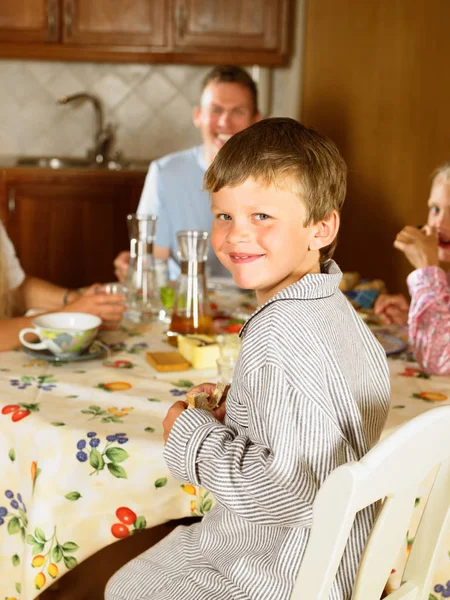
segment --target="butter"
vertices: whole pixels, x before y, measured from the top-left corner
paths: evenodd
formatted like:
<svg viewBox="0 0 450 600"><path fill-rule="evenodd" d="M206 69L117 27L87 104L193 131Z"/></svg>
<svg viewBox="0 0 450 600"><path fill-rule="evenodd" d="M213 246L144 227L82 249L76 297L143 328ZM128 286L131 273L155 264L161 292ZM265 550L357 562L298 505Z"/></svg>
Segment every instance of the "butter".
<svg viewBox="0 0 450 600"><path fill-rule="evenodd" d="M211 336L201 334L193 336L183 336L178 334L177 338L178 342L178 350L183 357L191 363L194 369L207 369L216 368L216 361L220 356L219 345L214 342L215 338ZM201 340L208 342L208 345L201 345Z"/></svg>

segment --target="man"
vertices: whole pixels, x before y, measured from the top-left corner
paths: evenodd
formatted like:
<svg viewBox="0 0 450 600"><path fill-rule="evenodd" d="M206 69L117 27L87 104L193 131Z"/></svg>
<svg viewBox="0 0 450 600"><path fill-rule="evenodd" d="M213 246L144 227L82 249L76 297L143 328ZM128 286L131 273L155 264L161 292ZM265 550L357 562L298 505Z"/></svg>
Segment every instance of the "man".
<svg viewBox="0 0 450 600"><path fill-rule="evenodd" d="M256 84L246 71L236 66L218 66L208 73L203 81L200 105L195 108L193 114L194 125L201 130L203 145L168 155L151 163L142 193L137 214L156 214L158 218L154 250L155 257L163 259L176 258L177 245L175 232L185 229L198 229L210 231L213 219L210 207L209 193L203 190L203 178L206 171L220 149L231 136L260 120L261 116L258 110ZM125 279L129 258L129 252L121 252L114 261L116 275L121 282ZM220 276L229 275L210 249L207 264L211 275ZM170 261L169 269L171 278L175 278L179 271L175 261Z"/></svg>

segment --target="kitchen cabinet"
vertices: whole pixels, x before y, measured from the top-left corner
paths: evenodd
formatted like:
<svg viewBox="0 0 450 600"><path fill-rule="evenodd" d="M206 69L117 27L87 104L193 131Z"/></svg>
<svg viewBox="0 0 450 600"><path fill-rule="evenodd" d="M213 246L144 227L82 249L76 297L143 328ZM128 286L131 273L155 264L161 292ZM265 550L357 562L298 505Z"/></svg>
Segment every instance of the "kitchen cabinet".
<svg viewBox="0 0 450 600"><path fill-rule="evenodd" d="M0 214L22 265L27 274L43 278L64 286L76 288L95 282L106 282L114 279L113 260L118 252L129 247L125 215L136 210L145 178L145 172L105 172L98 170L90 172L80 169L61 170L55 173L50 169L33 169L15 168L2 170L0 185Z"/></svg>
<svg viewBox="0 0 450 600"><path fill-rule="evenodd" d="M60 33L60 0L21 0L19 3L15 0L2 0L0 12L0 43L10 42L17 43L23 43L54 42L58 41Z"/></svg>
<svg viewBox="0 0 450 600"><path fill-rule="evenodd" d="M281 0L217 0L213 2L202 0L175 0L175 48L180 49L196 48L213 49L219 47L224 49L245 50L276 50L279 43L279 33L283 17L283 13L286 3Z"/></svg>
<svg viewBox="0 0 450 600"><path fill-rule="evenodd" d="M114 5L114 10L111 10L111 0L63 0L63 42L78 45L111 46L115 45L132 47L137 46L148 46L155 47L167 45L167 30L168 8L167 3L159 0L115 0Z"/></svg>
<svg viewBox="0 0 450 600"><path fill-rule="evenodd" d="M132 0L94 0L23 0L19 3L14 0L2 0L0 19L0 58L8 57L71 60L127 62L153 62L199 64L248 64L273 65L284 64L288 58L289 25L293 18L294 0Z"/></svg>

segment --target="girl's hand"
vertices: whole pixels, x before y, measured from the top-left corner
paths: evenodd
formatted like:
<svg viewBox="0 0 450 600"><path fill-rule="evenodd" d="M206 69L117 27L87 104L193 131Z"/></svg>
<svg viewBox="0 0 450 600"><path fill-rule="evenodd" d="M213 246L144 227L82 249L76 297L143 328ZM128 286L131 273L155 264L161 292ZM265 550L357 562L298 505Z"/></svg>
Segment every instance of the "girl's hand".
<svg viewBox="0 0 450 600"><path fill-rule="evenodd" d="M74 301L66 305L62 310L66 312L80 312L89 313L98 316L104 321L109 322L120 322L126 309L125 305L126 297L119 295L96 293L100 284L94 284L88 288Z"/></svg>
<svg viewBox="0 0 450 600"><path fill-rule="evenodd" d="M426 226L421 230L411 226L406 226L397 236L393 246L402 251L415 269L430 266L436 266L439 264L438 251L438 237L434 228Z"/></svg>
<svg viewBox="0 0 450 600"><path fill-rule="evenodd" d="M380 294L377 298L375 303L374 310L375 314L378 315L383 322L388 325L393 325L406 326L408 321L409 304L405 297L400 294L396 295Z"/></svg>
<svg viewBox="0 0 450 600"><path fill-rule="evenodd" d="M175 421L187 408L187 403L183 401L177 401L170 407L163 422L163 432L164 442L167 443L168 438L172 428Z"/></svg>

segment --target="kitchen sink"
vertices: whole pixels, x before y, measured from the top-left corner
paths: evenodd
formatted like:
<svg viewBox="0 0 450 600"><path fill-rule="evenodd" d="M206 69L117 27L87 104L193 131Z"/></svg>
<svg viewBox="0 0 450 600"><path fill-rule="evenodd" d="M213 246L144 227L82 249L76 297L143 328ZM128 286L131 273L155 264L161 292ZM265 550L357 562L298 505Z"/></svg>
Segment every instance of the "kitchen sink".
<svg viewBox="0 0 450 600"><path fill-rule="evenodd" d="M73 168L103 169L110 170L147 170L150 161L134 160L135 161L111 160L99 164L89 159L68 157L36 157L30 156L28 157L19 157L16 161L16 166L58 169Z"/></svg>
<svg viewBox="0 0 450 600"><path fill-rule="evenodd" d="M95 166L95 163L87 159L66 157L23 157L17 159L16 166L25 166L56 169L67 168L85 168Z"/></svg>

